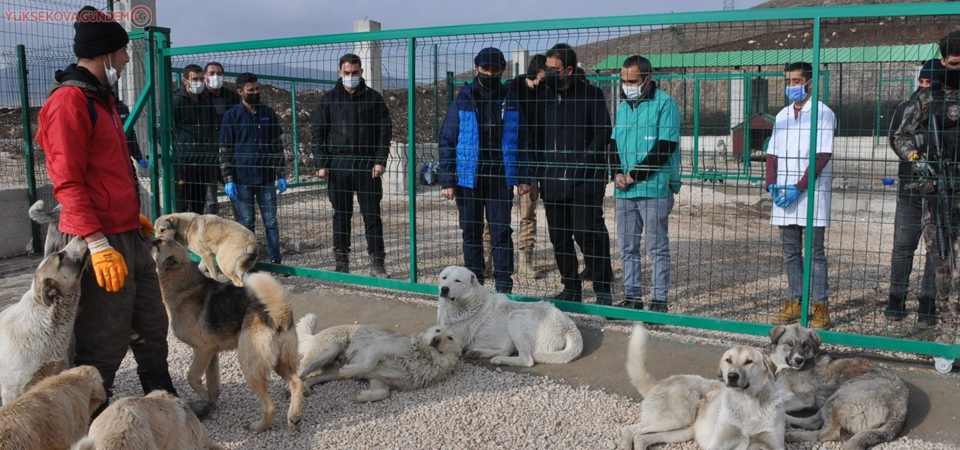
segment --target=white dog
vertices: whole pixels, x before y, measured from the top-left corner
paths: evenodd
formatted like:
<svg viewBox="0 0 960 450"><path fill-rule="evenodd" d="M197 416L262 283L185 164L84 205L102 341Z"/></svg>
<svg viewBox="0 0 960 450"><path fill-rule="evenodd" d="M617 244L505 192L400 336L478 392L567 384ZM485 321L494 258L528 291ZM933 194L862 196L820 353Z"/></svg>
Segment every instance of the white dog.
<svg viewBox="0 0 960 450"><path fill-rule="evenodd" d="M774 364L756 348L741 346L734 347L724 353L719 365L720 375L723 381L711 380L695 375L674 375L658 382L647 370L645 364L648 335L646 328L639 324L634 327L628 349L627 371L633 384L644 399L641 404L640 423L622 428L620 449L644 450L651 445L661 443L675 443L695 440L700 448L708 450L730 449L747 450L760 449L777 450L784 449L786 420L784 409L784 390L774 379Z"/></svg>
<svg viewBox="0 0 960 450"><path fill-rule="evenodd" d="M87 261L87 244L82 238L73 238L63 250L47 255L39 264L30 290L24 294L19 302L0 312L0 387L3 404L8 404L24 393L28 387L46 377L57 374L66 368L68 347L73 333L80 294L81 277Z"/></svg>
<svg viewBox="0 0 960 450"><path fill-rule="evenodd" d="M449 266L440 273L438 324L450 327L462 337L464 343L465 357L474 359L491 358L491 364L529 367L536 363L565 364L579 357L583 348L582 336L573 321L549 302L515 302L500 294L493 294L479 284L475 275L467 267ZM510 356L516 352L518 356Z"/></svg>

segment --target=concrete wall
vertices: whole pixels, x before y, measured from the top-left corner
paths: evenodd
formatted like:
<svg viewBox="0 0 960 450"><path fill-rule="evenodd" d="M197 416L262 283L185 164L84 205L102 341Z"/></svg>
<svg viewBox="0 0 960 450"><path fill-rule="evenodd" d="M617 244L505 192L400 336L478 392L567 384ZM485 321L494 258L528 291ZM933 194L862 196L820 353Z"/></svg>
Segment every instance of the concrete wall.
<svg viewBox="0 0 960 450"><path fill-rule="evenodd" d="M0 237L0 258L24 254L27 245L32 238L30 220L27 214L30 204L27 189L10 189L0 190L0 211L6 212L0 216Z"/></svg>

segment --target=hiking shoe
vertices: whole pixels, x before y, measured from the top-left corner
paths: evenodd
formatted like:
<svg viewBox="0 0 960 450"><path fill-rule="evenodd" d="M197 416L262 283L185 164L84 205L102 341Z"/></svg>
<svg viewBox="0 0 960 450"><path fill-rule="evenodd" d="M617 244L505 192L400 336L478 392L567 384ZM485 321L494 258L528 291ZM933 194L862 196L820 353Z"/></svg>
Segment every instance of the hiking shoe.
<svg viewBox="0 0 960 450"><path fill-rule="evenodd" d="M812 302L812 308L813 312L812 317L809 323L809 327L815 329L829 329L831 324L830 320L828 307L826 302Z"/></svg>
<svg viewBox="0 0 960 450"><path fill-rule="evenodd" d="M666 313L668 312L668 301L663 301L653 300L650 304L649 309L650 311Z"/></svg>
<svg viewBox="0 0 960 450"><path fill-rule="evenodd" d="M624 301L621 305L621 307L626 308L630 308L638 310L644 310L644 304L641 297L637 297L627 296Z"/></svg>
<svg viewBox="0 0 960 450"><path fill-rule="evenodd" d="M788 324L799 320L801 316L801 301L798 299L787 298L783 310L778 315L772 319L771 323L776 324Z"/></svg>
<svg viewBox="0 0 960 450"><path fill-rule="evenodd" d="M890 294L887 307L884 309L884 314L887 319L893 321L900 321L907 316L905 305L905 300L904 296L901 296Z"/></svg>
<svg viewBox="0 0 960 450"><path fill-rule="evenodd" d="M582 292L564 289L564 290L550 298L556 300L568 301L582 303Z"/></svg>

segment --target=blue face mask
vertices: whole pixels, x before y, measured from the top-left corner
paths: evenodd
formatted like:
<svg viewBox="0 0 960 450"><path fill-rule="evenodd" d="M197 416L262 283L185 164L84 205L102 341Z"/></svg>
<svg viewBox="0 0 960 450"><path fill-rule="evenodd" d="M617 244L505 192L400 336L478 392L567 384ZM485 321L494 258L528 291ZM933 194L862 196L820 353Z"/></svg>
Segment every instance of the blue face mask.
<svg viewBox="0 0 960 450"><path fill-rule="evenodd" d="M785 94L788 99L792 102L798 102L802 101L806 98L807 94L805 87L805 85L799 85L795 86L787 86L785 90Z"/></svg>

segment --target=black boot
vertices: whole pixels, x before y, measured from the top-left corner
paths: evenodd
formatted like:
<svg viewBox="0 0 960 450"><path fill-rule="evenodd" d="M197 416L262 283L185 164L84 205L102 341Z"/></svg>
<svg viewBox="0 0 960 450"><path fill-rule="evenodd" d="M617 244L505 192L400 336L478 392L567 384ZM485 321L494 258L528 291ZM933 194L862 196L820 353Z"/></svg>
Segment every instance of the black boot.
<svg viewBox="0 0 960 450"><path fill-rule="evenodd" d="M349 253L343 252L335 252L335 271L342 273L349 273Z"/></svg>
<svg viewBox="0 0 960 450"><path fill-rule="evenodd" d="M144 395L146 395L153 391L158 390L166 391L175 396L179 397L178 393L173 384L169 373L161 375L145 374L138 374Z"/></svg>
<svg viewBox="0 0 960 450"><path fill-rule="evenodd" d="M370 253L370 271L369 275L373 277L380 278L390 278L385 268L385 253L378 254Z"/></svg>
<svg viewBox="0 0 960 450"><path fill-rule="evenodd" d="M919 324L931 327L936 326L938 322L938 314L935 299L930 297L919 297L918 316L918 322Z"/></svg>
<svg viewBox="0 0 960 450"><path fill-rule="evenodd" d="M900 295L890 294L889 297L888 304L884 312L886 319L893 321L901 321L907 314L905 307L905 295Z"/></svg>

